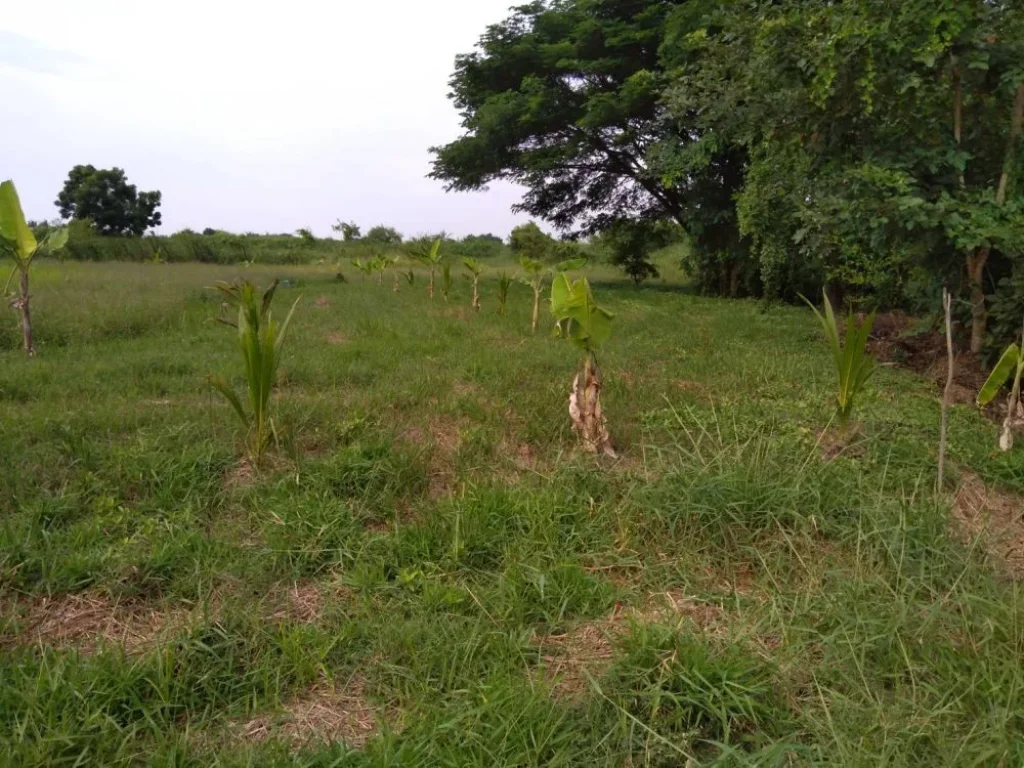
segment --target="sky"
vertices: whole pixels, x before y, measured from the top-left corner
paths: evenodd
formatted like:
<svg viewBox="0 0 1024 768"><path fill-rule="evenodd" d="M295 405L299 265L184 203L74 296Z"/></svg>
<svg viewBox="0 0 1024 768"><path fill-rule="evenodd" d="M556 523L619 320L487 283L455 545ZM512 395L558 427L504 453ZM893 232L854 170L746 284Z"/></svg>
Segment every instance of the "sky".
<svg viewBox="0 0 1024 768"><path fill-rule="evenodd" d="M209 227L239 232L292 232L304 226L325 237L336 220L354 220L365 229L381 222L409 235L445 230L455 235L490 232L503 236L524 219L509 212L521 191L503 182L477 193L446 193L441 183L427 178L431 157L427 149L460 136L459 115L447 96L456 54L470 52L488 24L503 20L514 0L295 0L284 3L225 0L159 2L136 0L35 0L5 5L0 21L0 177L15 179L27 218L51 219L59 215L53 203L70 169L77 164L122 168L139 190L161 190L162 233Z"/></svg>

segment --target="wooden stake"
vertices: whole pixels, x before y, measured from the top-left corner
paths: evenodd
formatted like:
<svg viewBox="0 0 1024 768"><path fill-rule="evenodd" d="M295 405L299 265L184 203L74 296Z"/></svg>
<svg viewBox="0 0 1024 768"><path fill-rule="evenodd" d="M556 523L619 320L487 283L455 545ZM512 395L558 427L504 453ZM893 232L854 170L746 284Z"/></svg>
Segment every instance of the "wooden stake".
<svg viewBox="0 0 1024 768"><path fill-rule="evenodd" d="M944 287L943 294L943 304L945 316L946 338L948 365L947 379L943 395L941 414L940 438L938 456L937 491L941 494L943 487L945 462L947 446L948 420L948 414L954 377L954 357L952 341L951 318L951 297L948 288Z"/></svg>

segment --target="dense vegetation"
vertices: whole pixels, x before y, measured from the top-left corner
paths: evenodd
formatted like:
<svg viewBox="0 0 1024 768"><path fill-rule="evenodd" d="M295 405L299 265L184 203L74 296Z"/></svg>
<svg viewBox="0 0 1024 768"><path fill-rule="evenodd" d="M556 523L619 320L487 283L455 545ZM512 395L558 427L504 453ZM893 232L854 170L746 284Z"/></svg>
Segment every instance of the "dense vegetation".
<svg viewBox="0 0 1024 768"><path fill-rule="evenodd" d="M577 454L564 400L581 352L531 327L532 291L513 283L504 315L497 314L497 270L480 279L481 312L471 311L471 282L454 279L449 300L427 297L425 266L395 295L389 280L336 280L334 266L83 263L40 260L33 269L38 357L23 357L13 314L0 330L0 544L0 763L7 765L547 765L1007 764L1024 761L1024 605L1010 568L1022 566L968 526L1001 498L1020 507L1024 469L1020 451L990 456L996 428L971 407L952 407L949 473L958 495L932 493L939 411L933 383L895 367L880 367L855 407L862 430L837 453L818 434L835 407L835 365L809 310L691 296L672 260L660 262L661 290L639 289L608 266L586 271L599 301L615 317L613 334L601 334L602 400L619 459ZM282 318L298 297L275 395L276 439L261 470L252 468L232 408L203 383L208 372L240 384L237 335L219 324L222 296L209 286L241 276L263 287L279 278L274 314Z"/></svg>
<svg viewBox="0 0 1024 768"><path fill-rule="evenodd" d="M1024 101L1024 10L1016 3L983 0L834 3L802 0L722 3L709 0L571 0L525 4L485 33L477 51L459 58L451 87L467 133L435 151L434 175L456 189L476 189L497 178L512 179L528 188L520 209L579 234L674 220L692 240L689 266L703 291L724 295L795 299L827 288L835 301L847 297L871 305L939 312L941 285L947 281L964 300L958 313L970 328L970 348L977 353L983 345L991 311L998 337L1019 325L1024 306L1018 262L1024 252L1024 152L1020 151ZM643 277L643 252L634 248L626 262L634 276Z"/></svg>

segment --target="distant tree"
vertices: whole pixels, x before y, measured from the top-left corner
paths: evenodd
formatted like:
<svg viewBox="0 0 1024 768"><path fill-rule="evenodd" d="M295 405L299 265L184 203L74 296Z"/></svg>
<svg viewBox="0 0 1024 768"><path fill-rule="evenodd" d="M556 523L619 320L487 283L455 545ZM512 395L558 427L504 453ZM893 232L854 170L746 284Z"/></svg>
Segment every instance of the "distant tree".
<svg viewBox="0 0 1024 768"><path fill-rule="evenodd" d="M501 255L505 247L502 239L492 234L472 235L464 237L460 243L460 251L470 258L479 259L493 258Z"/></svg>
<svg viewBox="0 0 1024 768"><path fill-rule="evenodd" d="M513 229L510 235L509 244L514 254L520 258L525 258L537 261L549 261L555 258L555 240L540 229L538 225L533 222L529 222Z"/></svg>
<svg viewBox="0 0 1024 768"><path fill-rule="evenodd" d="M296 231L296 235L300 238L305 246L310 246L315 245L316 239L312 232L309 228L301 228Z"/></svg>
<svg viewBox="0 0 1024 768"><path fill-rule="evenodd" d="M202 232L202 235L207 236L211 236L217 234L217 230L210 227L205 227Z"/></svg>
<svg viewBox="0 0 1024 768"><path fill-rule="evenodd" d="M397 245L402 243L403 239L401 234L396 229L382 225L378 225L371 228L363 239L376 244L387 245Z"/></svg>
<svg viewBox="0 0 1024 768"><path fill-rule="evenodd" d="M601 238L611 253L610 262L622 269L638 285L649 277L659 277L659 271L651 260L651 256L654 251L669 244L673 238L669 227L659 222L627 220L619 220L603 232Z"/></svg>
<svg viewBox="0 0 1024 768"><path fill-rule="evenodd" d="M361 235L361 228L354 222L343 222L339 220L332 227L333 231L341 233L344 241L352 241L360 239Z"/></svg>
<svg viewBox="0 0 1024 768"><path fill-rule="evenodd" d="M160 191L139 192L135 185L129 184L123 170L118 168L98 169L91 165L77 165L71 170L55 203L63 219L91 220L96 231L103 235L127 235L142 236L149 228L161 225L161 215L157 210L161 202Z"/></svg>

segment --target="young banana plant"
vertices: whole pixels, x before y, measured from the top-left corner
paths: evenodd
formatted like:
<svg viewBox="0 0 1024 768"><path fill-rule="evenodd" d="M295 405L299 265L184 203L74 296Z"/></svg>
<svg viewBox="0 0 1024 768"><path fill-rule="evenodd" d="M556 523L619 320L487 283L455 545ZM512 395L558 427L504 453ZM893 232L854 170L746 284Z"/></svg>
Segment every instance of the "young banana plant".
<svg viewBox="0 0 1024 768"><path fill-rule="evenodd" d="M384 255L376 255L369 261L372 269L377 272L379 285L383 285L384 272L388 269L390 262Z"/></svg>
<svg viewBox="0 0 1024 768"><path fill-rule="evenodd" d="M392 289L394 293L399 293L399 281L400 273L399 269L400 257L396 255L392 255L386 258L387 263L392 272L393 282L393 287Z"/></svg>
<svg viewBox="0 0 1024 768"><path fill-rule="evenodd" d="M419 261L429 268L429 273L428 295L433 299L435 292L435 270L442 265L443 258L440 253L440 249L442 244L442 238L438 238L433 243L428 251L417 256Z"/></svg>
<svg viewBox="0 0 1024 768"><path fill-rule="evenodd" d="M506 305L511 285L513 281L511 277L503 271L498 274L498 314L504 316L506 311Z"/></svg>
<svg viewBox="0 0 1024 768"><path fill-rule="evenodd" d="M520 265L525 275L519 279L533 290L533 302L531 330L536 332L539 320L540 298L547 275L547 270L543 262L522 255L520 259Z"/></svg>
<svg viewBox="0 0 1024 768"><path fill-rule="evenodd" d="M468 272L472 283L472 293L471 308L475 311L481 310L481 304L479 292L479 281L483 271L482 267L477 260L469 257L464 257L462 261Z"/></svg>
<svg viewBox="0 0 1024 768"><path fill-rule="evenodd" d="M281 351L287 328L300 298L296 299L283 323L279 325L271 317L270 306L278 284L277 280L258 298L256 287L244 280L231 283L219 282L214 287L224 296L226 303L238 307L238 321L220 320L237 329L248 396L248 409L225 378L217 376L208 376L208 381L228 402L246 430L247 448L254 463L259 464L275 430L270 413L270 399L281 357Z"/></svg>
<svg viewBox="0 0 1024 768"><path fill-rule="evenodd" d="M576 373L569 396L569 412L573 429L579 437L584 450L591 453L602 453L612 457L616 456L602 409L600 399L602 380L596 357L596 349L610 337L613 314L598 305L594 299L589 283L585 277L572 282L563 271L555 275L551 291L551 310L555 320L555 331L557 336L568 339L584 352L583 370Z"/></svg>
<svg viewBox="0 0 1024 768"><path fill-rule="evenodd" d="M364 279L368 277L372 274L374 268L373 265L372 260L365 262L361 259L356 258L351 260L352 265L364 275Z"/></svg>
<svg viewBox="0 0 1024 768"><path fill-rule="evenodd" d="M31 316L29 282L31 264L38 255L55 253L65 246L69 232L64 228L50 230L42 242L38 242L25 219L17 192L11 180L0 183L0 255L7 254L14 260L14 266L4 291L5 296L16 273L20 276L18 293L11 302L11 306L21 310L24 352L30 356L35 355Z"/></svg>
<svg viewBox="0 0 1024 768"><path fill-rule="evenodd" d="M1021 403L1020 391L1021 379L1024 372L1024 354L1021 347L1014 343L1006 349L977 396L978 405L983 407L991 403L997 396L1008 379L1012 374L1013 380L1012 387L1007 399L1006 414L999 440L999 446L1002 451L1010 451L1014 442L1013 429L1024 423L1024 407ZM1022 345L1024 345L1024 332L1022 332Z"/></svg>
<svg viewBox="0 0 1024 768"><path fill-rule="evenodd" d="M453 284L453 280L450 263L446 262L442 264L442 292L445 302L449 302L450 292ZM431 296L433 296L433 292L431 290Z"/></svg>
<svg viewBox="0 0 1024 768"><path fill-rule="evenodd" d="M805 298L817 318L824 332L832 352L837 371L838 383L836 401L838 418L841 431L846 431L856 401L874 370L874 360L865 353L867 341L874 323L874 313L868 316L858 328L851 310L848 314L845 326L845 340L840 344L840 332L831 303L823 290L824 306L824 315Z"/></svg>

